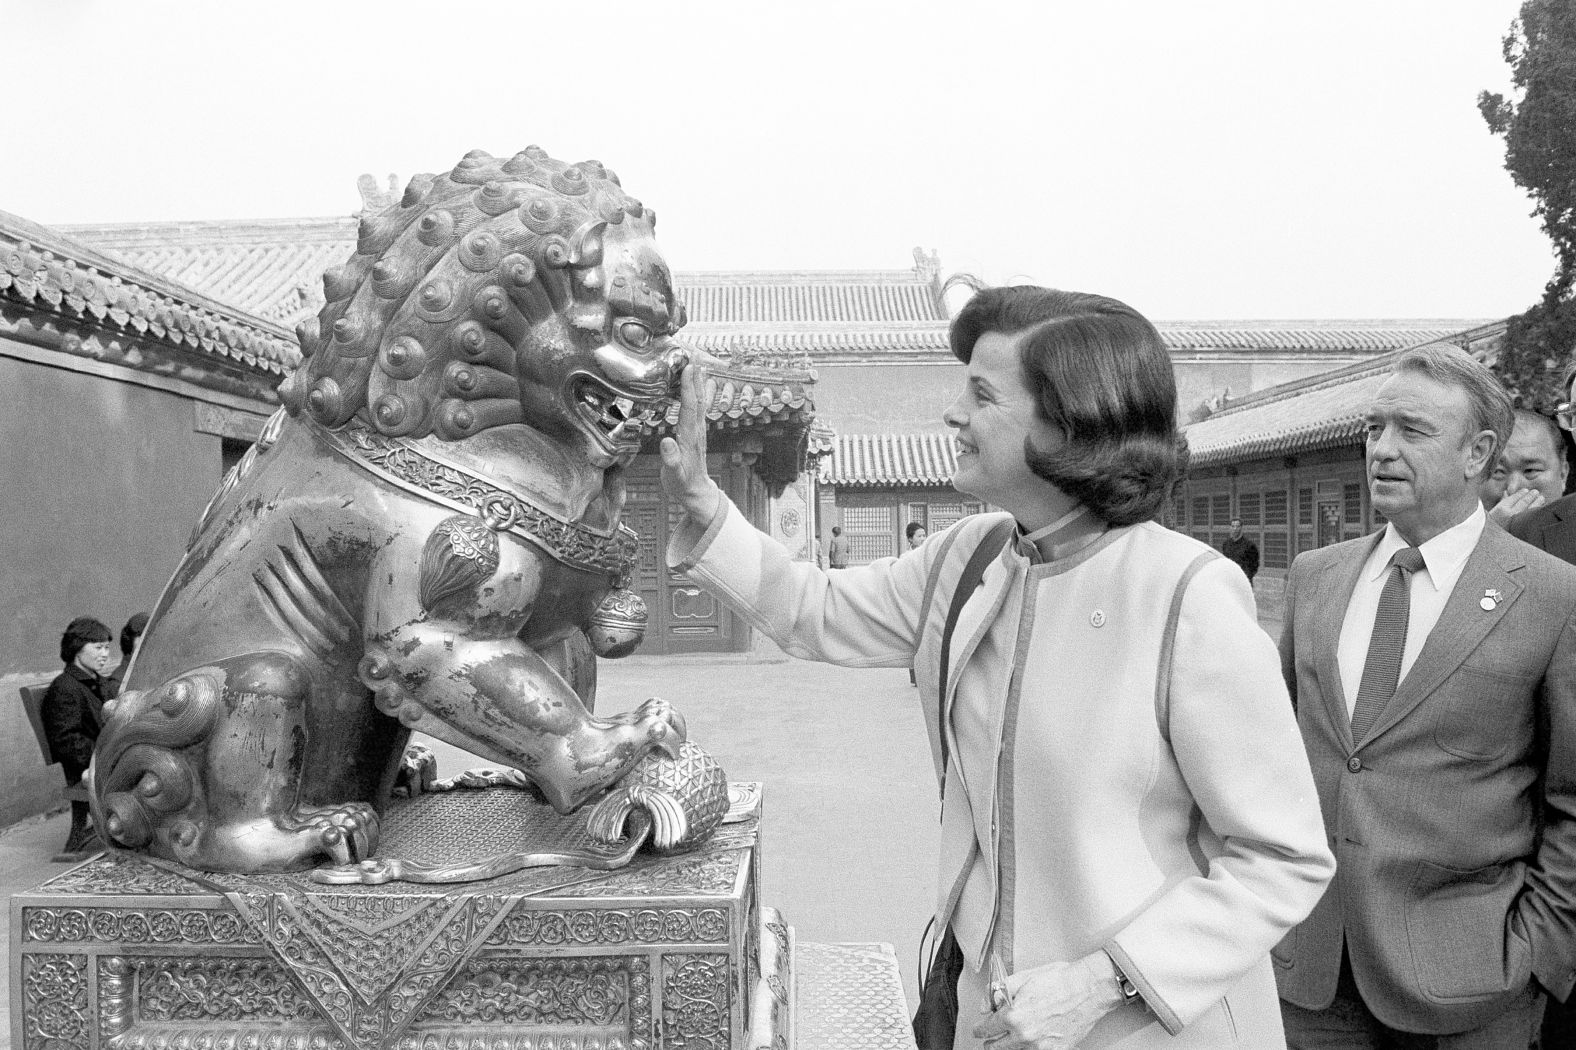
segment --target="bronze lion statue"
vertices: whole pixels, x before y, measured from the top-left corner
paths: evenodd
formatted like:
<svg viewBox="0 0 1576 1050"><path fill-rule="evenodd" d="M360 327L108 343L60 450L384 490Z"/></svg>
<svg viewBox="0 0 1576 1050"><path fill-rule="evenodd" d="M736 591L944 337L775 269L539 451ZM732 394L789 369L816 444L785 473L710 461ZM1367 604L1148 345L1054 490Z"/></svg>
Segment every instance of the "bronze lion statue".
<svg viewBox="0 0 1576 1050"><path fill-rule="evenodd" d="M624 469L638 452L645 425L667 411L686 352L673 338L685 319L653 237L654 216L596 161L566 165L533 146L507 160L472 151L447 175L414 177L399 203L361 219L355 256L323 276L327 305L297 330L304 361L280 388L282 407L212 500L151 618L143 644L97 743L93 776L97 823L109 842L209 871L264 872L359 861L377 849L378 822L415 729L518 769L558 811L568 813L612 787L653 749L674 757L686 738L683 720L660 699L618 717L593 717L594 636L607 656L626 652L634 535L620 524Z"/></svg>

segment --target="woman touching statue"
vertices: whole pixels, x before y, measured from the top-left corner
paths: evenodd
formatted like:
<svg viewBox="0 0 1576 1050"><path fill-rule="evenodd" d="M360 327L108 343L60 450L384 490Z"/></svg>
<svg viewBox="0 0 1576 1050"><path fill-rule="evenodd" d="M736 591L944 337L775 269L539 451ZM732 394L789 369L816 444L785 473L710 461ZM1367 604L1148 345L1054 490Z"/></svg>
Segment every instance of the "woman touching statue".
<svg viewBox="0 0 1576 1050"><path fill-rule="evenodd" d="M964 366L960 395L943 414L957 441L955 488L1002 511L969 517L898 556L831 574L800 561L747 523L706 474L701 364L687 370L677 435L662 442L664 485L687 514L667 557L795 656L850 666L914 666L943 794L936 928L950 931L962 953L956 1047L1284 1047L1269 951L1312 908L1333 873L1313 785L1272 640L1259 628L1248 584L1232 562L1154 521L1186 465L1185 444L1175 428L1175 381L1169 356L1151 323L1109 297L1010 286L978 293L951 324L951 349ZM986 543L984 570L941 649L953 596L972 556Z"/></svg>

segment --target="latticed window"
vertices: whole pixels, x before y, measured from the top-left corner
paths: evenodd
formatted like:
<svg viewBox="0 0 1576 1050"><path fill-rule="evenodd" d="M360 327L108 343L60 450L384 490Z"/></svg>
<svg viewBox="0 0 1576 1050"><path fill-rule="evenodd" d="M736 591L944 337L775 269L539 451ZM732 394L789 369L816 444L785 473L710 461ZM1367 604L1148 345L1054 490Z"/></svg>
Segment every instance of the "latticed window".
<svg viewBox="0 0 1576 1050"><path fill-rule="evenodd" d="M1262 557L1262 567L1271 569L1286 569L1288 565L1288 537L1284 531L1264 533L1261 549Z"/></svg>
<svg viewBox="0 0 1576 1050"><path fill-rule="evenodd" d="M1238 514L1245 528L1260 525L1260 494L1255 493L1243 493L1239 495Z"/></svg>
<svg viewBox="0 0 1576 1050"><path fill-rule="evenodd" d="M1300 488L1298 492L1298 516L1297 523L1300 528L1312 528L1314 517L1314 490L1310 488Z"/></svg>
<svg viewBox="0 0 1576 1050"><path fill-rule="evenodd" d="M1229 493L1220 493L1211 497L1211 520L1214 525L1224 525L1229 523L1231 517Z"/></svg>
<svg viewBox="0 0 1576 1050"><path fill-rule="evenodd" d="M1283 490L1264 492L1263 497L1263 524L1267 527L1284 526L1288 524L1287 492ZM1282 541L1282 550L1284 556L1285 541L1283 536Z"/></svg>
<svg viewBox="0 0 1576 1050"><path fill-rule="evenodd" d="M1357 484L1345 484L1343 488L1343 512L1344 524L1360 527L1361 523L1361 486Z"/></svg>
<svg viewBox="0 0 1576 1050"><path fill-rule="evenodd" d="M1204 527L1207 535L1207 527L1210 523L1210 502L1208 497L1200 496L1192 499L1192 524L1196 527Z"/></svg>
<svg viewBox="0 0 1576 1050"><path fill-rule="evenodd" d="M890 506L842 507L842 522L843 536L848 542L848 561L850 565L867 563L876 559L893 555L896 531L895 524L897 508Z"/></svg>
<svg viewBox="0 0 1576 1050"><path fill-rule="evenodd" d="M976 501L959 501L953 502L928 504L929 522L928 529L933 532L942 530L954 524L963 517L979 513L983 510L983 505Z"/></svg>

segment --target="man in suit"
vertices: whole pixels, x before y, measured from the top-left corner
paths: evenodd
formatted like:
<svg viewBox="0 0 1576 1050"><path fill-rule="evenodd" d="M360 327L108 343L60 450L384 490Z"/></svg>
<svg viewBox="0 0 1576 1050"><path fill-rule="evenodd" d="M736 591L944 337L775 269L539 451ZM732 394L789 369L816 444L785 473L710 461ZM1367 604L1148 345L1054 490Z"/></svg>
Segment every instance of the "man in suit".
<svg viewBox="0 0 1576 1050"><path fill-rule="evenodd" d="M1568 562L1576 563L1576 494L1554 500L1514 518L1508 527L1512 535ZM1565 372L1565 387L1566 401L1557 409L1556 417L1559 426L1568 431L1576 425L1576 411L1572 407L1573 396L1572 388L1576 378L1576 363ZM1560 461L1564 462L1564 450L1562 446Z"/></svg>
<svg viewBox="0 0 1576 1050"><path fill-rule="evenodd" d="M1367 467L1373 507L1390 522L1379 534L1301 554L1288 576L1281 656L1338 866L1330 891L1274 952L1289 1044L1293 1049L1372 1047L1526 1050L1536 1029L1546 991L1562 999L1576 981L1576 569L1489 526L1476 491L1511 430L1511 401L1488 369L1455 347L1428 347L1403 354L1367 413Z"/></svg>
<svg viewBox="0 0 1576 1050"><path fill-rule="evenodd" d="M1537 455L1557 463L1555 470L1543 475L1545 503L1511 518L1508 528L1512 535L1568 562L1576 563L1576 495L1560 497L1568 472L1568 455L1562 435L1550 426L1547 417L1537 416L1543 425L1534 428L1533 420L1525 420L1527 426L1535 431L1540 440L1532 448ZM1576 1001L1548 1002L1542 1029L1542 1047L1546 1050L1576 1046ZM1576 363L1567 368L1564 379L1565 402L1558 407L1556 414L1557 427L1568 432L1576 424L1571 405L1572 381L1576 379ZM1516 433L1521 431L1525 417L1532 414L1517 410ZM1506 454L1507 467L1515 466Z"/></svg>

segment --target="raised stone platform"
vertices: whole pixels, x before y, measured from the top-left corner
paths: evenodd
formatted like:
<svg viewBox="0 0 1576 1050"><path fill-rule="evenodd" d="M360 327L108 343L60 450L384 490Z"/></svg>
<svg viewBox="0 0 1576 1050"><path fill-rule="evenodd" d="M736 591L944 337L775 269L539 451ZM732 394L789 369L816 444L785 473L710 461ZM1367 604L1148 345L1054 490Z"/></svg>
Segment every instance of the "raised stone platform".
<svg viewBox="0 0 1576 1050"><path fill-rule="evenodd" d="M238 876L201 873L134 855L104 855L86 862L11 900L11 996L14 1045L20 1050L751 1050L758 1048L912 1047L895 960L884 946L794 945L792 931L759 901L759 813L724 826L702 851L669 858L641 855L616 872L560 867L530 868L462 885L325 885L306 875ZM459 861L512 847L511 836L545 818L524 793L492 791L420 797L390 810L386 840L411 858L416 839L441 844L416 860Z"/></svg>

